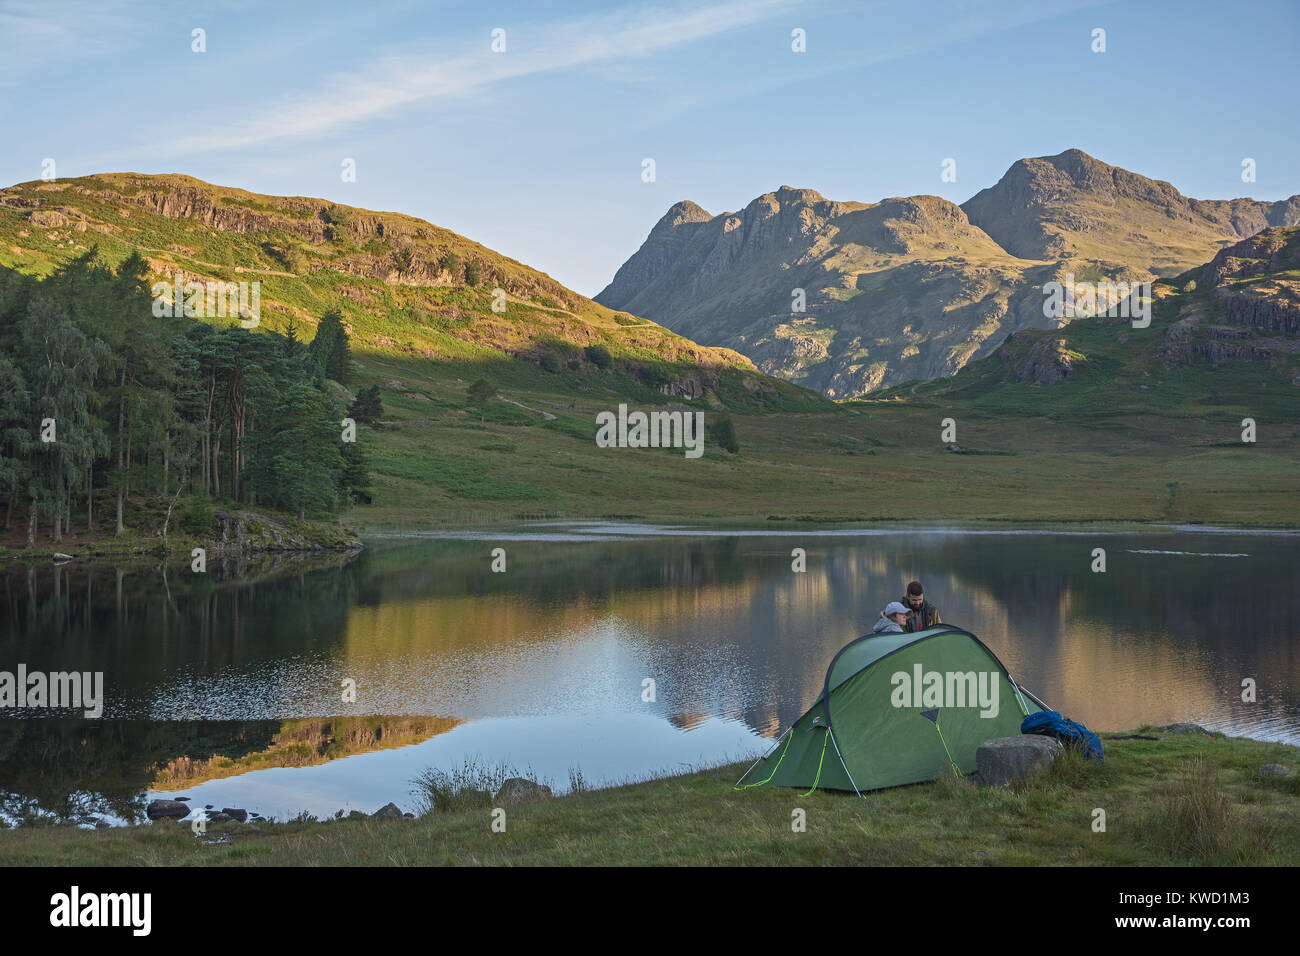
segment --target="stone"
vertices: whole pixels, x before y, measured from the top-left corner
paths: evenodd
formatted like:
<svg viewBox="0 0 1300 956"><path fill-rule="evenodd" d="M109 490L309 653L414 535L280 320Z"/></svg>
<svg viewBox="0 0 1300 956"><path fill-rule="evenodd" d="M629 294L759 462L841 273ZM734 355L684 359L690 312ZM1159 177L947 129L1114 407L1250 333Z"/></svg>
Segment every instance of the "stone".
<svg viewBox="0 0 1300 956"><path fill-rule="evenodd" d="M229 814L222 812L215 813L211 813L207 815L207 822L212 823L225 823L234 822L235 818Z"/></svg>
<svg viewBox="0 0 1300 956"><path fill-rule="evenodd" d="M229 816L233 819L242 823L247 821L249 815L247 810L236 808L223 808L221 812Z"/></svg>
<svg viewBox="0 0 1300 956"><path fill-rule="evenodd" d="M527 779L517 777L505 780L493 800L499 804L527 802L533 800L551 798L552 794L550 788Z"/></svg>
<svg viewBox="0 0 1300 956"><path fill-rule="evenodd" d="M1201 734L1207 736L1213 736L1212 732L1198 725L1190 723L1175 723L1159 728L1167 733L1176 734Z"/></svg>
<svg viewBox="0 0 1300 956"><path fill-rule="evenodd" d="M53 560L57 563L64 563L75 560L73 556L65 553L57 552L53 556Z"/></svg>
<svg viewBox="0 0 1300 956"><path fill-rule="evenodd" d="M363 818L363 819L367 817L367 815L360 811L356 810L352 810L347 817L349 819Z"/></svg>
<svg viewBox="0 0 1300 956"><path fill-rule="evenodd" d="M386 820L398 820L402 819L402 811L397 807L395 803L390 802L371 815L371 819Z"/></svg>
<svg viewBox="0 0 1300 956"><path fill-rule="evenodd" d="M148 818L152 820L168 818L181 818L186 816L190 813L190 809L185 803L178 800L155 799L148 804L146 811Z"/></svg>
<svg viewBox="0 0 1300 956"><path fill-rule="evenodd" d="M1064 749L1059 741L1045 736L1027 734L986 740L977 750L976 759L979 776L988 786L1000 786L1016 779L1024 779L1050 769L1056 757Z"/></svg>
<svg viewBox="0 0 1300 956"><path fill-rule="evenodd" d="M1287 777L1293 776L1297 771L1284 765L1273 763L1261 766L1259 773L1264 776Z"/></svg>

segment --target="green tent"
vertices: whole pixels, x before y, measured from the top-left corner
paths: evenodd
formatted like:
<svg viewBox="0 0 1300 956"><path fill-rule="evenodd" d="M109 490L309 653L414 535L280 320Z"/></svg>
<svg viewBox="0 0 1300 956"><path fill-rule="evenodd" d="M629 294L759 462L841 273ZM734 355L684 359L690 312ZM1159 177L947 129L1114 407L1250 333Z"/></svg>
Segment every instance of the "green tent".
<svg viewBox="0 0 1300 956"><path fill-rule="evenodd" d="M1015 682L995 655L973 633L943 624L917 633L869 635L850 642L833 657L819 698L738 781L737 790L764 785L860 792L932 780L946 773L965 774L976 770L976 748L987 739L1017 735L1025 715L1049 708Z"/></svg>

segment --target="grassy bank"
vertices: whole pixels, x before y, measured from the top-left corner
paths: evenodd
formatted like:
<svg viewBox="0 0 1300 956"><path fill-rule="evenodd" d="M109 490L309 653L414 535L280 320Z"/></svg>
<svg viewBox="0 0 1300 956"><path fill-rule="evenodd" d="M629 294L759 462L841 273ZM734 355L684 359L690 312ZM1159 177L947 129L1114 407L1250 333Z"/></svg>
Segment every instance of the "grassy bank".
<svg viewBox="0 0 1300 956"><path fill-rule="evenodd" d="M25 528L12 528L0 533L0 560L41 561L60 553L80 558L97 557L132 557L171 554L188 563L191 549L202 546L211 556L289 552L342 551L361 547L356 534L337 520L305 518L266 509L249 509L223 502L211 510L215 515L206 534L187 529L179 518L171 522L165 543L161 531L165 517L165 507L156 499L142 499L133 503L130 522L121 534L115 534L111 515L91 529L74 519L59 542L42 533L30 547L26 545Z"/></svg>
<svg viewBox="0 0 1300 956"><path fill-rule="evenodd" d="M866 798L765 788L736 792L731 787L746 767L740 764L507 808L505 833L491 833L491 806L431 813L413 821L361 819L277 824L213 824L202 841L185 825L166 823L93 832L62 826L0 831L0 865L756 865L789 864L912 865L1300 865L1300 775L1278 779L1258 774L1263 763L1300 764L1300 748L1222 736L1172 735L1142 727L1154 740L1107 740L1107 760L1099 767L1067 754L1049 774L1002 789L984 789L953 779L868 794ZM806 811L806 832L792 832L792 812ZM1105 833L1093 830L1096 808L1106 811Z"/></svg>

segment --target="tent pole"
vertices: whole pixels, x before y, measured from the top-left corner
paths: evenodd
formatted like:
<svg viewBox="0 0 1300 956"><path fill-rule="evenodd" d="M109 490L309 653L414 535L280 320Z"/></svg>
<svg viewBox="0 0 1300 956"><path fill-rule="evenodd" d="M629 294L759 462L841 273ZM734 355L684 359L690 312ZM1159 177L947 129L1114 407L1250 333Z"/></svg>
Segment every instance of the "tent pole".
<svg viewBox="0 0 1300 956"><path fill-rule="evenodd" d="M855 794L862 799L862 795L857 788L855 783L839 750L837 742L835 740L832 730L828 727L827 731L830 736L831 742L835 747L837 755L846 774L850 782L854 789Z"/></svg>
<svg viewBox="0 0 1300 956"><path fill-rule="evenodd" d="M1022 709L1022 713L1026 716L1028 716L1027 706L1021 693L1018 683L1015 678L1008 673L1007 674L1015 690Z"/></svg>
<svg viewBox="0 0 1300 956"><path fill-rule="evenodd" d="M737 781L737 786L753 770L756 765L764 759L772 754L780 743L792 730L794 725L792 723L783 734L778 737L769 749L758 757L754 762Z"/></svg>

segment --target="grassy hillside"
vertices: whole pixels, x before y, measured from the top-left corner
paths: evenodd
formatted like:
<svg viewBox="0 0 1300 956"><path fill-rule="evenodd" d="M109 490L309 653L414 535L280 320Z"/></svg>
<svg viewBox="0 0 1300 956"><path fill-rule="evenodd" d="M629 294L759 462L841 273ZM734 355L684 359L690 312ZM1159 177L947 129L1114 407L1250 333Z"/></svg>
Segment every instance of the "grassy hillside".
<svg viewBox="0 0 1300 956"><path fill-rule="evenodd" d="M551 370L589 370L587 346L604 346L621 370L637 380L682 397L697 397L715 388L723 369L749 370L744 394L779 402L798 397L798 390L754 373L752 363L737 353L701 347L651 322L598 305L540 273L454 233L409 216L343 207L304 197L270 197L207 184L187 176L150 176L123 173L17 185L0 191L0 266L44 276L61 262L96 245L107 262L114 265L136 249L147 258L151 276L167 281L180 270L188 280L260 281L263 325L283 332L291 321L307 340L325 309L341 311L360 359L369 354L487 363L508 357Z"/></svg>

